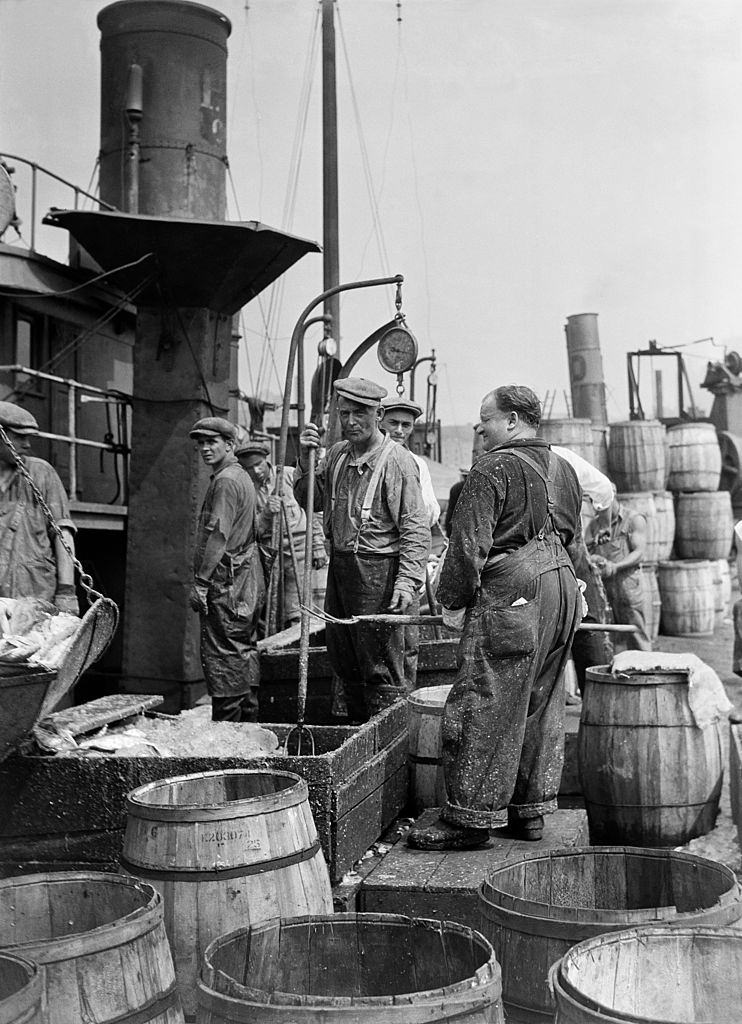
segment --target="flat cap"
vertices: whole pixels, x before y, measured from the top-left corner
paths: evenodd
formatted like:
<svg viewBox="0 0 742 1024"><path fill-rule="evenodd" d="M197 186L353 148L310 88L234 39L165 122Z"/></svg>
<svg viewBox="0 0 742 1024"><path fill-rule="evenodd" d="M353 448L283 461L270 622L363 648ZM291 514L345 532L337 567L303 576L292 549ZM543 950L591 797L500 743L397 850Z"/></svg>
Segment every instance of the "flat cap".
<svg viewBox="0 0 742 1024"><path fill-rule="evenodd" d="M371 406L378 406L383 398L387 396L387 390L379 385L369 380L362 378L349 377L334 381L333 385L338 397L342 397L359 404Z"/></svg>
<svg viewBox="0 0 742 1024"><path fill-rule="evenodd" d="M39 427L35 417L27 410L13 403L5 401L0 401L0 425L17 433L39 433Z"/></svg>
<svg viewBox="0 0 742 1024"><path fill-rule="evenodd" d="M221 436L229 440L235 440L237 436L237 431L235 426L226 419L219 417L208 417L200 419L196 422L189 433L190 437L195 438L202 436L208 436L212 437Z"/></svg>
<svg viewBox="0 0 742 1024"><path fill-rule="evenodd" d="M245 457L250 456L258 456L261 458L267 458L270 453L270 449L264 442L251 440L248 438L236 444L235 453L236 455Z"/></svg>
<svg viewBox="0 0 742 1024"><path fill-rule="evenodd" d="M418 404L414 402L399 396L389 396L383 400L382 405L385 411L389 411L393 409L399 409L410 413L416 418L421 417L423 410Z"/></svg>

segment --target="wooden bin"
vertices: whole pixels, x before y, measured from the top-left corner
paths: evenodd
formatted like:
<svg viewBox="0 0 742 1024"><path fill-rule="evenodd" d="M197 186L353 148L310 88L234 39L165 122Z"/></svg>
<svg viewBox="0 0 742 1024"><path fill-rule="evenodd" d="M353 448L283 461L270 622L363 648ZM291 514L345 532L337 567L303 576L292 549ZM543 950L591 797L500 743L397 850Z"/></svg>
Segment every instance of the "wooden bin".
<svg viewBox="0 0 742 1024"><path fill-rule="evenodd" d="M673 549L675 533L675 514L673 496L670 491L655 491L654 497L656 520L656 562L670 559Z"/></svg>
<svg viewBox="0 0 742 1024"><path fill-rule="evenodd" d="M150 881L163 895L166 929L173 953L179 989L187 1017L195 1011L195 986L204 950L215 937L235 928L274 917L310 913L330 913L333 905L329 877L309 805L307 783L289 772L224 770L166 779L137 788L127 798L127 823L121 865L132 874Z"/></svg>
<svg viewBox="0 0 742 1024"><path fill-rule="evenodd" d="M707 636L713 633L715 623L713 577L710 562L705 560L660 561L658 568L658 583L661 600L661 631L668 636Z"/></svg>
<svg viewBox="0 0 742 1024"><path fill-rule="evenodd" d="M503 1024L500 970L489 942L481 934L459 924L385 914L339 914L269 922L220 937L207 949L198 990L199 1024L226 1024L241 1021L301 1024L426 1024L455 1020L457 1024Z"/></svg>
<svg viewBox="0 0 742 1024"><path fill-rule="evenodd" d="M502 971L503 999L509 1021L523 1017L552 1020L552 1008L546 979L550 965L579 941L598 934L625 929L634 925L669 923L679 926L698 925L728 926L742 917L742 892L732 870L713 861L680 852L619 847L576 850L560 850L526 855L487 874L479 890L482 917L480 929L492 944Z"/></svg>
<svg viewBox="0 0 742 1024"><path fill-rule="evenodd" d="M538 435L550 443L570 449L592 464L595 462L594 440L592 420L583 418L542 419L539 427Z"/></svg>
<svg viewBox="0 0 742 1024"><path fill-rule="evenodd" d="M43 982L39 967L30 961L6 952L0 955L0 1024L42 1024L42 1015Z"/></svg>
<svg viewBox="0 0 742 1024"><path fill-rule="evenodd" d="M446 799L446 795L441 756L441 730L444 707L451 688L450 684L430 687L423 687L413 691L408 698L409 757L410 763L410 798L415 815L425 808L442 806Z"/></svg>
<svg viewBox="0 0 742 1024"><path fill-rule="evenodd" d="M609 475L619 492L654 491L665 489L666 469L665 440L665 427L658 421L627 421L611 424L608 454Z"/></svg>
<svg viewBox="0 0 742 1024"><path fill-rule="evenodd" d="M579 772L592 843L663 847L681 845L713 829L719 805L723 774L721 738L717 722L702 729L696 726L688 702L688 673L676 672L635 673L613 677L607 666L596 666L586 671L578 745Z"/></svg>
<svg viewBox="0 0 742 1024"><path fill-rule="evenodd" d="M183 1018L175 983L172 958L165 934L162 901L151 885L120 875L91 872L63 872L20 876L0 882L0 944L43 967L44 999L44 1024L76 1024L80 1021L117 1024L182 1024Z"/></svg>
<svg viewBox="0 0 742 1024"><path fill-rule="evenodd" d="M730 493L726 491L715 492L683 493L678 496L676 512L676 522L675 545L678 557L684 559L706 559L711 560L729 557L733 539L733 519Z"/></svg>
<svg viewBox="0 0 742 1024"><path fill-rule="evenodd" d="M654 492L623 492L616 495L617 499L631 511L642 515L646 521L646 546L643 561L649 563L654 563L658 561L659 543L659 533Z"/></svg>
<svg viewBox="0 0 742 1024"><path fill-rule="evenodd" d="M554 991L558 1024L651 1024L655 1022L735 1024L742 1019L742 989L737 981L742 970L742 934L732 929L652 927L642 927L604 935L578 943L551 969L550 978Z"/></svg>
<svg viewBox="0 0 742 1024"><path fill-rule="evenodd" d="M669 461L668 490L675 492L717 492L720 483L722 463L721 453L715 426L710 423L694 423L690 422L675 425L668 428L667 433L669 452Z"/></svg>

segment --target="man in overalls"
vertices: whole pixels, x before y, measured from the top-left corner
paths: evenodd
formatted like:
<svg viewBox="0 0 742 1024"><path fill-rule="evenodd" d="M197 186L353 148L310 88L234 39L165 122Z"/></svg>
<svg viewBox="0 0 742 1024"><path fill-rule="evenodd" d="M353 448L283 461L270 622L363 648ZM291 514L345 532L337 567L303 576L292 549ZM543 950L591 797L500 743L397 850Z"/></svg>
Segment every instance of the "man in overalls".
<svg viewBox="0 0 742 1024"><path fill-rule="evenodd" d="M590 559L600 572L616 623L634 625L637 629L636 633L626 635L625 642L630 649L649 651L653 649L647 626L651 598L641 566L646 551L647 525L645 517L614 500L611 510L610 527L597 533L589 544Z"/></svg>
<svg viewBox="0 0 742 1024"><path fill-rule="evenodd" d="M477 430L484 442L484 453L473 466L460 495L438 593L447 626L463 630L459 651L459 670L444 709L442 733L447 800L436 825L411 830L407 843L419 849L467 849L486 844L491 829L509 825L511 834L526 840L541 839L545 814L555 811L563 761L565 697L563 671L582 609L577 581L566 547L580 536L581 491L572 467L552 453L547 442L535 436L540 420L540 402L528 387L510 386L496 389L483 399Z"/></svg>
<svg viewBox="0 0 742 1024"><path fill-rule="evenodd" d="M200 618L201 660L208 691L212 701L212 719L216 721L253 722L258 721L258 698L259 671L255 632L265 585L258 575L262 570L254 545L255 497L253 484L234 454L236 428L226 420L215 416L198 420L190 432L204 462L212 474L199 516L194 556L194 579L189 602Z"/></svg>
<svg viewBox="0 0 742 1024"><path fill-rule="evenodd" d="M387 390L363 378L347 378L334 382L338 415L344 439L330 448L315 477L315 508L322 510L325 533L330 543L330 558L324 611L340 619L359 614L404 613L410 609L424 581L430 538L427 515L422 497L417 466L409 451L379 430L383 412L380 403ZM333 715L363 722L407 692L404 670L404 626L377 624L341 625L328 622L326 633L328 655L335 675ZM300 456L294 479L294 492L301 506L307 505L307 450L320 447L318 427L309 423L300 436Z"/></svg>

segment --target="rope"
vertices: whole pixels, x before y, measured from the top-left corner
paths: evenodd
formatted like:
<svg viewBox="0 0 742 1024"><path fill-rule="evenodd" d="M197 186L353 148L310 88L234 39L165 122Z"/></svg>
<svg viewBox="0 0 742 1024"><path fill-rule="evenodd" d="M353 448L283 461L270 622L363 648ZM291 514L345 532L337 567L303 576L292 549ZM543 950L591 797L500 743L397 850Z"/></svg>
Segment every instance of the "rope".
<svg viewBox="0 0 742 1024"><path fill-rule="evenodd" d="M24 464L21 455L14 446L4 428L0 424L0 439L6 446L16 460L16 467L18 471L28 484L52 531L61 543L79 573L80 583L86 594L89 604L93 604L94 600L102 599L103 595L94 589L92 577L86 573L82 565L68 544L43 496L34 482Z"/></svg>
<svg viewBox="0 0 742 1024"><path fill-rule="evenodd" d="M66 290L35 293L31 296L35 299L51 297L60 297L72 294L118 272L135 267L145 260L154 256L154 253L149 252L135 261L119 266L109 271L104 272L78 285ZM5 291L0 287L3 298L29 298L29 292L11 293Z"/></svg>

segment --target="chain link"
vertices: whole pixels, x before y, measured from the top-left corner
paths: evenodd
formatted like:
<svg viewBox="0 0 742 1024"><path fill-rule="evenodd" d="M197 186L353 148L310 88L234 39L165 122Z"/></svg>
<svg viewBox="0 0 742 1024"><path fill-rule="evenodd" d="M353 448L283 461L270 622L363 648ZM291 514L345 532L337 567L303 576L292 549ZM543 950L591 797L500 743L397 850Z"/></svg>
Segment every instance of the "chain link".
<svg viewBox="0 0 742 1024"><path fill-rule="evenodd" d="M7 447L16 462L16 467L21 476L26 480L53 533L61 543L79 573L80 584L86 594L89 604L103 596L94 589L92 577L86 572L67 542L51 511L45 501L41 493L31 477L23 462L22 457L13 444L4 428L0 424L0 439Z"/></svg>

